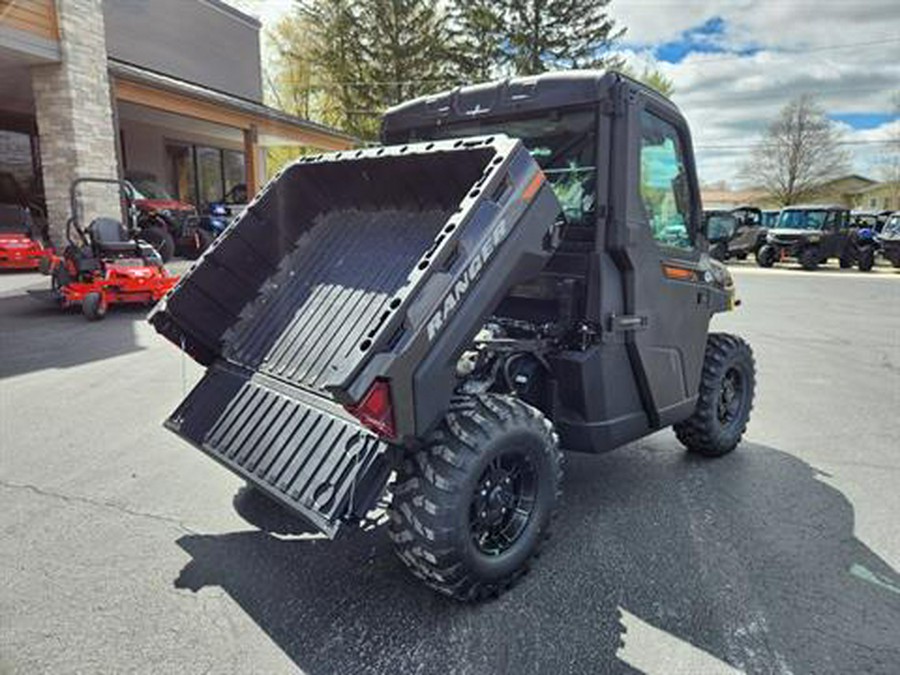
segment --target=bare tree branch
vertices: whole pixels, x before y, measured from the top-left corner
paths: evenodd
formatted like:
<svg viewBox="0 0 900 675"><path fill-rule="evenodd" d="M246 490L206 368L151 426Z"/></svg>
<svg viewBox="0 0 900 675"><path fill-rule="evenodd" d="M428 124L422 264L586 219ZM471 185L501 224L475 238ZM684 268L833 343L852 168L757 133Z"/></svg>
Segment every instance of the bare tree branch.
<svg viewBox="0 0 900 675"><path fill-rule="evenodd" d="M810 196L824 184L849 170L849 155L840 146L840 133L811 96L803 95L787 104L771 124L762 140L757 144L742 171L743 176L759 185L778 203L785 206L797 203Z"/></svg>

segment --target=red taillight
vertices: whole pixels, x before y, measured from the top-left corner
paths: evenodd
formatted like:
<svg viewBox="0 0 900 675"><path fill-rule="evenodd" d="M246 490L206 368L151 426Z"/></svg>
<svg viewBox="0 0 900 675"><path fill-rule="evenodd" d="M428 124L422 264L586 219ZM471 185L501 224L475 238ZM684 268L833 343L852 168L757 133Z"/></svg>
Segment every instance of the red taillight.
<svg viewBox="0 0 900 675"><path fill-rule="evenodd" d="M381 436L394 438L396 434L394 423L390 386L387 381L379 380L374 383L357 405L347 406L347 410L365 426Z"/></svg>

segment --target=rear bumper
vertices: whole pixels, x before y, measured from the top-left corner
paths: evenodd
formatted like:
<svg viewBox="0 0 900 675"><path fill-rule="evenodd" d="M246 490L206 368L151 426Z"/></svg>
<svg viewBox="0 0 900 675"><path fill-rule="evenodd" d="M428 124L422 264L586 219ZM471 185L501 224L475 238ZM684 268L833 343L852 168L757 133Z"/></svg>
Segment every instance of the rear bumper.
<svg viewBox="0 0 900 675"><path fill-rule="evenodd" d="M342 409L326 400L275 380L220 362L211 369L165 423L166 427L242 478L306 519L331 538L345 520L359 520L374 505L384 488L391 470L389 446L362 427Z"/></svg>

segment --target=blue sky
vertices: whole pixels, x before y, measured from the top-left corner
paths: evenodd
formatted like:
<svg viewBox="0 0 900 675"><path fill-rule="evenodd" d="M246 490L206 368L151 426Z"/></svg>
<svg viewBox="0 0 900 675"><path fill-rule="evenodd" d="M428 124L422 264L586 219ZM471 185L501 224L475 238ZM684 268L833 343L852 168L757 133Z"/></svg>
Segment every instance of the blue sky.
<svg viewBox="0 0 900 675"><path fill-rule="evenodd" d="M900 3L896 0L863 0L853 3L823 0L817 2L742 0L712 2L701 0L612 0L609 12L628 30L621 46L624 57L639 71L645 67L658 68L675 83L675 101L690 120L702 181L709 183L724 181L735 185L743 181L740 170L754 141L759 139L766 126L794 96L812 94L843 133L852 161L852 170L879 179L887 152L898 146L887 141L900 138L900 122L891 101L893 92L900 92Z"/></svg>

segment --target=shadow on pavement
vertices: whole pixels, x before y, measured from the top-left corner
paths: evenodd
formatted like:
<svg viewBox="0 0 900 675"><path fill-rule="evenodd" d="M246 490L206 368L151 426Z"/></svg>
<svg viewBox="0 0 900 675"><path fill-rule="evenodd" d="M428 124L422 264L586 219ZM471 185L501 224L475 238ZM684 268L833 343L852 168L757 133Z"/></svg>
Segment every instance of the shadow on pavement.
<svg viewBox="0 0 900 675"><path fill-rule="evenodd" d="M818 479L812 467L781 451L749 443L727 458L707 462L674 451L671 436L661 435L640 446L601 457L569 456L564 505L551 543L529 576L506 596L479 606L463 606L435 595L406 574L381 531L356 532L336 542L280 538L262 530L216 536L190 535L177 542L191 557L174 586L195 591L207 586L221 586L305 673L566 673L637 672L615 656L621 644L630 640L620 621L619 606L663 631L749 673L895 673L900 659L900 576L853 536L853 509L843 495ZM239 494L235 506L257 524L262 521Z"/></svg>
<svg viewBox="0 0 900 675"><path fill-rule="evenodd" d="M98 322L88 322L78 308L63 310L53 303L33 297L22 291L0 297L0 379L51 368L66 368L126 354L141 349L136 340L135 322L144 320L149 308L144 306L117 306L109 310L105 319Z"/></svg>

